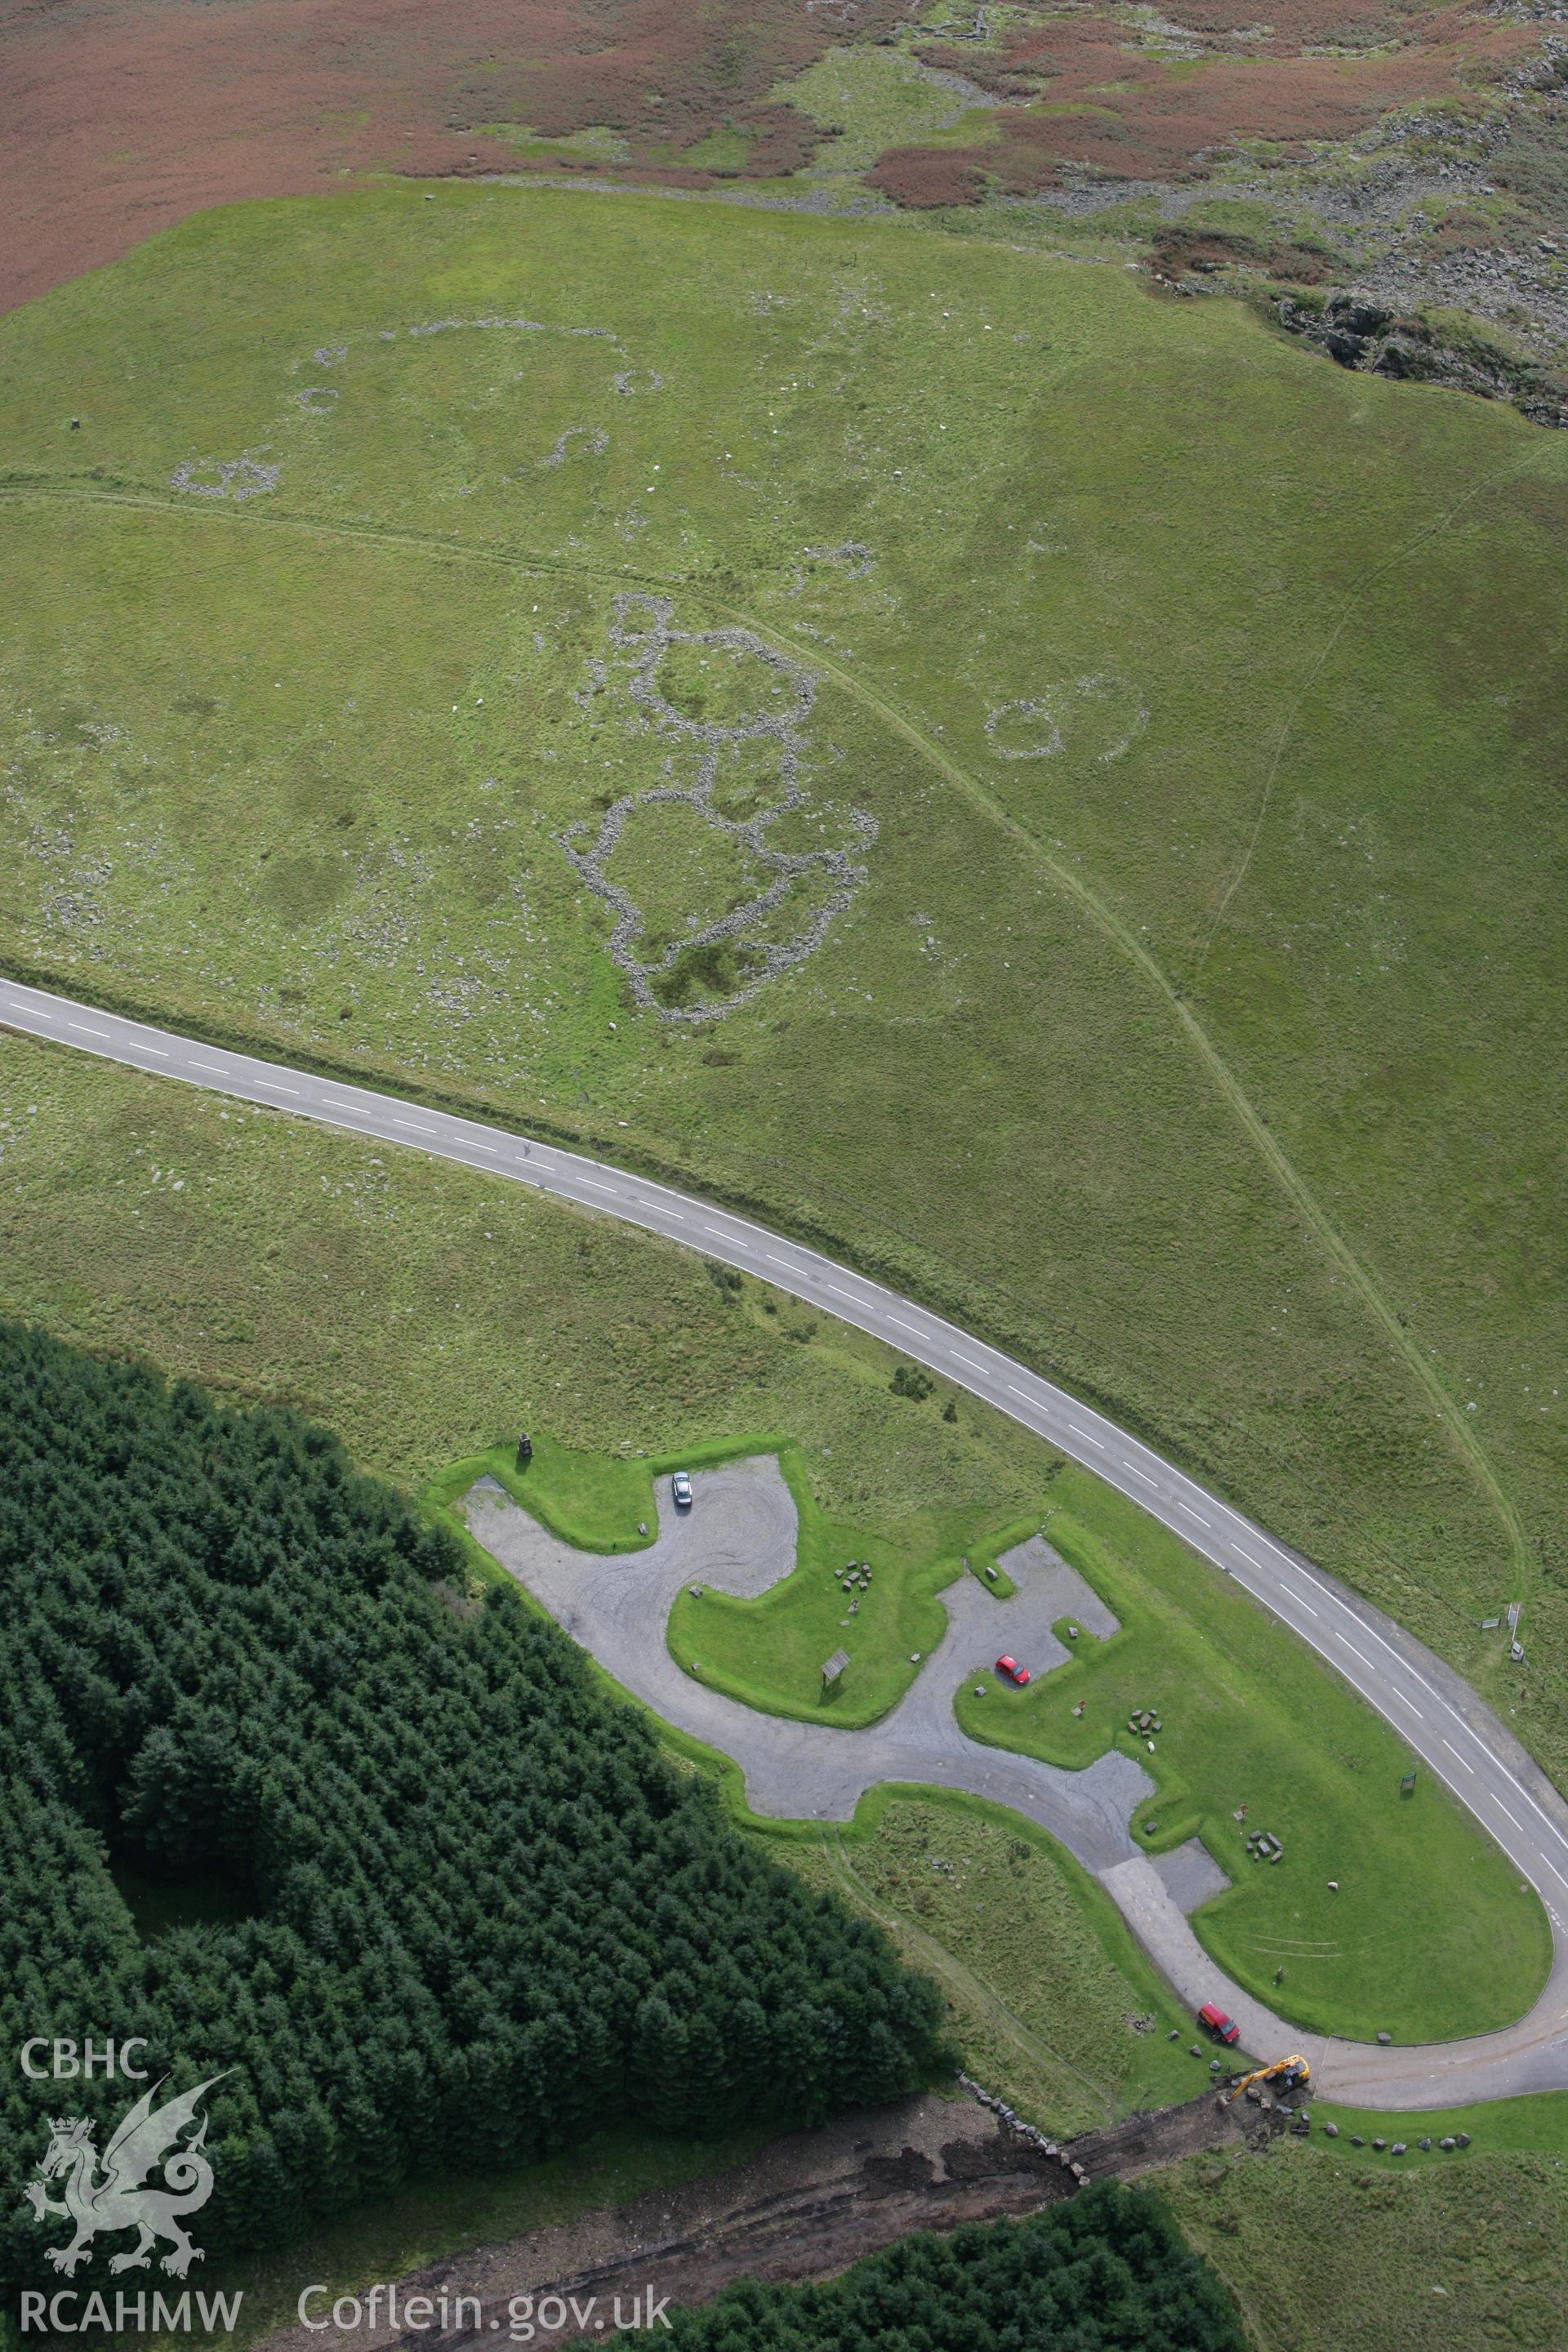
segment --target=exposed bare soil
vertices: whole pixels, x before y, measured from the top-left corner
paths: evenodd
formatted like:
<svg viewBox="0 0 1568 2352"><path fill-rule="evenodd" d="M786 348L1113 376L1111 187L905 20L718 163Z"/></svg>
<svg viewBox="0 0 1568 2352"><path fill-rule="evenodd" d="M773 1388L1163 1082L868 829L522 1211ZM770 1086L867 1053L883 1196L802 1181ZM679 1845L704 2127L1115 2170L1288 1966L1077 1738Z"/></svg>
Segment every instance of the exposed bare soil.
<svg viewBox="0 0 1568 2352"><path fill-rule="evenodd" d="M1026 2213L1075 2192L1073 2173L1008 2130L970 2097L949 2102L931 2095L888 2108L850 2114L821 2130L781 2137L743 2166L438 2263L399 2283L399 2295L478 2296L480 2324L442 2336L428 2329L405 2334L381 2325L331 2335L341 2352L473 2352L508 2326L508 2304L515 2296L596 2298L600 2313L652 2291L677 2305L705 2303L740 2275L784 2283L829 2277L912 2231ZM1207 2092L1199 2099L1090 2135L1068 2149L1091 2177L1129 2177L1205 2150L1273 2134L1282 2120L1247 2105L1221 2112ZM274 2335L263 2352L317 2352L321 2338L301 2326Z"/></svg>

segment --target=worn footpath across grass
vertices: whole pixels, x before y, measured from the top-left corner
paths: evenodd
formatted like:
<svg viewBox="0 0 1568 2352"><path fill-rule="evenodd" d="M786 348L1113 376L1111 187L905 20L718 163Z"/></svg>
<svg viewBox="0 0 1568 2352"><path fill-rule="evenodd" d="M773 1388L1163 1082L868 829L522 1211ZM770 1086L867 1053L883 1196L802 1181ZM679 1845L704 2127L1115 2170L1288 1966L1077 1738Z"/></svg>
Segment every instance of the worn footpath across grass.
<svg viewBox="0 0 1568 2352"><path fill-rule="evenodd" d="M413 1487L526 1426L561 1439L550 1495L563 1522L611 1541L647 1491L635 1464L605 1522L568 1467L567 1454L613 1457L626 1440L652 1462L725 1443L735 1430L795 1432L824 1509L865 1525L897 1525L954 1507L1022 1514L1037 1496L1050 1455L1014 1425L963 1403L956 1424L889 1391L891 1359L855 1333L767 1313L754 1287L721 1291L689 1255L589 1214L472 1175L71 1055L0 1030L0 1307L92 1348L132 1352L240 1396L289 1402L340 1430L361 1462ZM944 1987L970 2070L1048 2128L1064 2132L1126 2106L1165 2103L1207 2070L1163 2038L1181 2019L1103 1899L1086 1902L1081 1873L1012 1821L993 1822L931 1791L870 1799L839 1848L764 1831L781 1859L865 1904ZM1340 2352L1347 2313L1373 2310L1372 2339L1426 2352L1434 2314L1460 2352L1489 2352L1500 2337L1549 2352L1561 2297L1568 2176L1547 2101L1479 2110L1468 2168L1395 2182L1381 2202L1353 2183L1377 2168L1289 2140L1260 2163L1182 2168L1159 2179L1268 2341L1288 2352ZM731 2153L661 2145L610 2148L558 2199L546 2182L463 2184L350 2219L309 2267L346 2292L458 2248L726 2161ZM291 2281L250 2280L258 2333L288 2315ZM1522 2154L1489 2150L1493 2132L1518 2133Z"/></svg>
<svg viewBox="0 0 1568 2352"><path fill-rule="evenodd" d="M1227 304L1152 304L1122 270L882 222L824 221L605 194L476 185L208 215L0 325L5 558L15 594L0 690L12 721L0 953L58 982L574 1130L825 1240L1100 1399L1454 1657L1547 1758L1568 1756L1559 1679L1562 1290L1541 1222L1562 1082L1552 1017L1562 721L1541 656L1563 598L1564 455L1552 437L1473 401L1337 373ZM609 950L608 882L640 909L630 953L673 1021L636 1003ZM1522 1594L1534 1633L1522 1675L1474 1622ZM807 859L766 909L767 853Z"/></svg>

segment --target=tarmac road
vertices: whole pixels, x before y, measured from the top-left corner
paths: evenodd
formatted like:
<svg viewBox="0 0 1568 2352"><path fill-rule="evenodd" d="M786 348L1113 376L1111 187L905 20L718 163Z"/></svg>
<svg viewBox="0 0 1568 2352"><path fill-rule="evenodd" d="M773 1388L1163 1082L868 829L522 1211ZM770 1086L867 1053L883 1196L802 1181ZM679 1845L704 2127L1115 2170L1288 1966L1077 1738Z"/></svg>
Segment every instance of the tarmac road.
<svg viewBox="0 0 1568 2352"><path fill-rule="evenodd" d="M929 1311L826 1257L733 1213L638 1175L453 1114L179 1035L37 989L0 979L0 1024L105 1059L495 1174L626 1221L746 1271L866 1331L1026 1425L1139 1504L1268 1608L1378 1711L1479 1822L1541 1895L1552 1924L1557 1961L1542 2003L1508 2035L1445 2048L1478 2053L1475 2065L1444 2066L1443 2102L1500 2095L1499 2063L1511 2091L1568 2082L1568 1969L1563 1922L1568 1897L1568 1805L1505 1727L1458 1675L1379 1611L1286 1547L1134 1437L1037 1374ZM1405 2053L1373 2049L1366 2097L1394 2105ZM1531 2057L1495 2048L1532 2024ZM1179 1954L1165 1956L1149 1947L1184 1991ZM1123 1908L1135 1916L1134 1888L1128 1885Z"/></svg>

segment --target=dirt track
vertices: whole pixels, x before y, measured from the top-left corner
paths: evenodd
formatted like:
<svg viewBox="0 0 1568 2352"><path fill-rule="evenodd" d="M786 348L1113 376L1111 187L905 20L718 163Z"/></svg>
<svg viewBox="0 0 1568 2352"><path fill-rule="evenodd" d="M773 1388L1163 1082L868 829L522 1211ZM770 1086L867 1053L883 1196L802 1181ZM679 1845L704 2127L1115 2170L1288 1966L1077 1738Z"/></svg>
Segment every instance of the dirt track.
<svg viewBox="0 0 1568 2352"><path fill-rule="evenodd" d="M853 2113L817 2132L794 2134L772 2143L749 2163L552 2228L449 2258L399 2282L399 2295L477 2296L479 2324L443 2336L429 2329L403 2333L380 2325L330 2335L335 2352L474 2352L509 2326L508 2305L516 2296L597 2298L601 2313L651 2291L675 2304L701 2304L742 2274L780 2283L827 2277L912 2231L1026 2213L1074 2193L1072 2174L1005 2129L973 2100L926 2096L888 2108ZM1250 2107L1219 2113L1208 2093L1186 2105L1137 2117L1074 2144L1070 2151L1092 2177L1129 2177L1177 2158L1280 2128L1279 2122ZM319 2352L321 2336L300 2326L270 2337L262 2352ZM540 2341L563 2343L573 2333L542 2331Z"/></svg>

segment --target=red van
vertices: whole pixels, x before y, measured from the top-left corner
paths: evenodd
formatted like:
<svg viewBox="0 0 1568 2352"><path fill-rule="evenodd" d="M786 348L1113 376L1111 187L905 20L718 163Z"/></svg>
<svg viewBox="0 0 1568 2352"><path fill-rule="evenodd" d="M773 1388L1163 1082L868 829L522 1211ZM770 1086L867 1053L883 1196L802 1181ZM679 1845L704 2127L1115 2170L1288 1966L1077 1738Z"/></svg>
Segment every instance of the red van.
<svg viewBox="0 0 1568 2352"><path fill-rule="evenodd" d="M1226 2045L1233 2045L1239 2041L1239 2028L1215 2003L1208 2002L1198 2011L1198 2022Z"/></svg>

